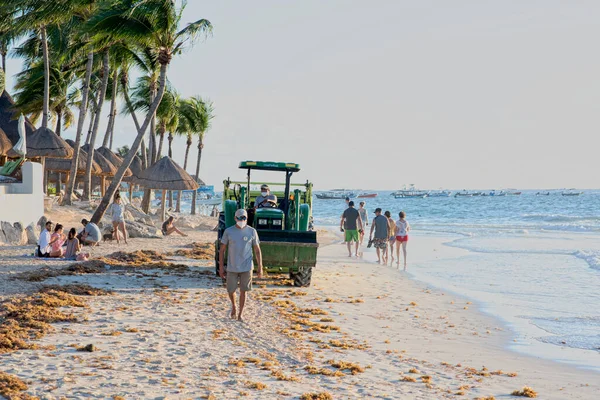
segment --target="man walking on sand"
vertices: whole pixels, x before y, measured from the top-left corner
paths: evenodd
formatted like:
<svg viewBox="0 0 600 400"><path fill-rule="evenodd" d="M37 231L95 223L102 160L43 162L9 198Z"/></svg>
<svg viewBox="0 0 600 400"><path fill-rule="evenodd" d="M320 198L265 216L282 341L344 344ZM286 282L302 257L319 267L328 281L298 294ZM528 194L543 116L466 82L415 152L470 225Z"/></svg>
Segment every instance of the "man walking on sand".
<svg viewBox="0 0 600 400"><path fill-rule="evenodd" d="M236 312L235 293L239 285L240 289L239 304L239 313L237 313L237 319L241 321L246 298L246 293L252 289L253 257L253 248L256 255L258 266L258 278L262 278L263 267L262 262L262 257L258 235L254 228L247 226L247 212L243 209L238 209L235 214L236 224L226 229L221 239L221 244L219 254L219 274L221 278L226 279L226 285L229 298L232 304L232 308L230 316L232 319L236 319ZM224 257L227 249L229 249L228 254L227 270L225 275L224 262Z"/></svg>
<svg viewBox="0 0 600 400"><path fill-rule="evenodd" d="M390 235L390 229L389 220L385 216L381 215L381 208L376 208L375 211L376 217L372 221L369 240L373 240L373 244L376 249L378 261L378 263L381 263L382 254L383 252L383 262L387 264L387 251L388 243ZM373 232L375 229L375 235L373 239Z"/></svg>
<svg viewBox="0 0 600 400"><path fill-rule="evenodd" d="M340 225L340 230L345 233L345 240L349 254L349 257L352 257L351 245L353 241L355 244L355 257L359 256L358 252L360 239L358 234L363 232L363 225L358 210L354 209L354 201L349 201L347 208L342 215Z"/></svg>

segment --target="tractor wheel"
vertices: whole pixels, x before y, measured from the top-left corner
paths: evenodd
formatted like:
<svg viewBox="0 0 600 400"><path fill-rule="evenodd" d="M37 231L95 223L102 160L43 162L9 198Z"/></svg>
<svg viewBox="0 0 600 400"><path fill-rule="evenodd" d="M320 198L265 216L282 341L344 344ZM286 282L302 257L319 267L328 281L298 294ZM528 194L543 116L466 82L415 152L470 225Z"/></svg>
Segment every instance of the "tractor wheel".
<svg viewBox="0 0 600 400"><path fill-rule="evenodd" d="M294 286L299 287L306 287L310 286L312 275L312 267L299 267L298 272L294 273L290 273L290 279L293 279Z"/></svg>

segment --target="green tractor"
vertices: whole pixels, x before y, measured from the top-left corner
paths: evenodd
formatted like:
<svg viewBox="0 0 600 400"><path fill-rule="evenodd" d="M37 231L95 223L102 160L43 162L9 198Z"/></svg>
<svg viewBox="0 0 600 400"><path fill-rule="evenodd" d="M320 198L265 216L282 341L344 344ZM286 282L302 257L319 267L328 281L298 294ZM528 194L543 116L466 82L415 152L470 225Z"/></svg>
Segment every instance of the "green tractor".
<svg viewBox="0 0 600 400"><path fill-rule="evenodd" d="M228 179L224 181L223 200L223 210L219 215L218 236L215 247L216 274L219 270L219 247L224 231L235 224L234 214L237 209L246 209L248 216L248 225L255 228L259 236L264 268L269 273L289 274L295 285L302 287L310 285L313 267L315 267L318 246L316 233L312 226L312 184L307 181L305 184L291 184L292 174L300 170L299 165L293 163L242 161L238 167L247 171L247 180L236 182ZM254 208L255 198L260 195L260 190L256 190L263 184L283 187L283 191L271 191L277 198L277 204L269 208ZM251 173L254 170L285 172L285 183L251 182ZM225 269L227 261L225 257Z"/></svg>

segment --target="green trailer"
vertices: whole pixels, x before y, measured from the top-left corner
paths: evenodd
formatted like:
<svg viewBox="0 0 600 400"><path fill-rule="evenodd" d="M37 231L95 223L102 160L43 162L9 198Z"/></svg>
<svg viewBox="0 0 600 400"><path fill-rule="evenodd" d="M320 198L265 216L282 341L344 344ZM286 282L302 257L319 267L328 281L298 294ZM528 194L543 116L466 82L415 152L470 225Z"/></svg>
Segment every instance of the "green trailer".
<svg viewBox="0 0 600 400"><path fill-rule="evenodd" d="M219 217L218 238L215 244L215 262L217 276L219 268L219 246L224 231L235 224L234 214L236 210L243 208L248 212L248 224L256 229L259 236L264 268L270 273L288 274L296 286L310 286L313 266L315 268L318 245L317 236L312 224L312 183L295 184L291 183L292 174L300 171L299 165L292 163L249 161L240 162L239 168L247 171L247 179L243 181L232 181L228 178L224 181L223 200L223 207ZM277 204L272 207L254 209L255 198L260 195L260 187L263 183L281 190L270 190L277 198ZM285 172L285 182L251 182L251 172L254 170ZM227 260L225 257L225 269Z"/></svg>

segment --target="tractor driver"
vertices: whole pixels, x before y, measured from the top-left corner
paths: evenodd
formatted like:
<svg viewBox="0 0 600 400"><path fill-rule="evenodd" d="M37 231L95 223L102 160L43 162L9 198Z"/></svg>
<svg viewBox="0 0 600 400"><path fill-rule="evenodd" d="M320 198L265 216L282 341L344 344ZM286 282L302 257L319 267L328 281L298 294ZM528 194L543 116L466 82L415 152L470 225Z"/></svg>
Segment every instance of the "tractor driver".
<svg viewBox="0 0 600 400"><path fill-rule="evenodd" d="M268 184L262 184L261 187L261 195L257 196L255 203L255 208L277 208L277 196L270 194L270 190Z"/></svg>

